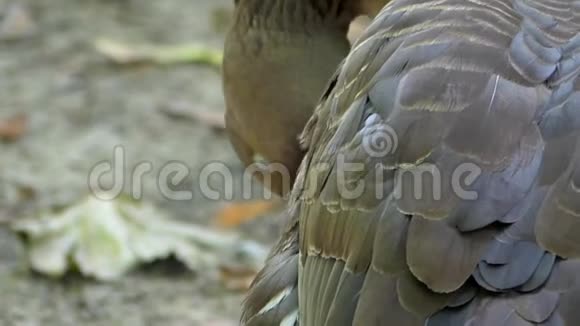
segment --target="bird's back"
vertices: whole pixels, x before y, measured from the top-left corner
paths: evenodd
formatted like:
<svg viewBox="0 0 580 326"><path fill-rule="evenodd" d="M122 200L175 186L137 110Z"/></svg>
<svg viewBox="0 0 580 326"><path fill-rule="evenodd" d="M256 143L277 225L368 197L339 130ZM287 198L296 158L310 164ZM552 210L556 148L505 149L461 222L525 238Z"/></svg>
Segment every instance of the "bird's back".
<svg viewBox="0 0 580 326"><path fill-rule="evenodd" d="M580 310L574 309L580 294L580 0L428 0L395 0L383 10L351 51L304 132L303 141L309 149L300 170L291 205L299 221L299 321L302 326L377 325L580 325Z"/></svg>

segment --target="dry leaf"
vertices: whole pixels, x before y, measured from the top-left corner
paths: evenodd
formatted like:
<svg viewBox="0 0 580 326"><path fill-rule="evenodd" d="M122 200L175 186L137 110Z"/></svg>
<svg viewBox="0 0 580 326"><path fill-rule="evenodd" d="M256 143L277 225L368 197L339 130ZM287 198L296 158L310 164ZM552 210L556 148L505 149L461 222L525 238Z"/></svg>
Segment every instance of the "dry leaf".
<svg viewBox="0 0 580 326"><path fill-rule="evenodd" d="M223 228L233 228L262 216L272 211L279 206L279 201L275 200L265 201L267 200L256 200L258 201L238 202L229 204L223 208L216 216L214 220L216 225Z"/></svg>
<svg viewBox="0 0 580 326"><path fill-rule="evenodd" d="M180 118L186 118L197 121L210 127L217 130L225 130L225 126L224 113L206 110L196 109L190 105L184 102L176 102L166 105L160 107L161 111L171 117Z"/></svg>
<svg viewBox="0 0 580 326"><path fill-rule="evenodd" d="M251 284L258 272L257 270L245 267L233 267L231 266L227 267L223 266L220 270L220 279L225 288L232 291L245 291L250 288Z"/></svg>
<svg viewBox="0 0 580 326"><path fill-rule="evenodd" d="M204 64L220 68L223 56L222 52L217 50L208 48L197 44L176 45L168 46L127 44L109 39L102 38L97 40L93 43L97 51L112 61L118 64L129 64L144 63L167 64L195 63Z"/></svg>
<svg viewBox="0 0 580 326"><path fill-rule="evenodd" d="M25 132L27 128L28 117L24 114L20 114L4 120L0 120L0 140L11 141L15 141L19 139Z"/></svg>
<svg viewBox="0 0 580 326"><path fill-rule="evenodd" d="M31 268L42 274L59 277L72 269L78 270L81 274L105 281L117 279L132 268L141 263L147 263L172 256L176 258L191 270L208 274L219 273L223 264L237 264L252 271L262 264L268 250L256 242L241 239L239 235L173 220L166 217L152 205L123 198L108 201L90 197L57 213L47 212L35 217L15 219L11 225L12 229L22 235Z"/></svg>
<svg viewBox="0 0 580 326"><path fill-rule="evenodd" d="M212 112L208 111L195 110L190 113L194 119L217 130L225 130L225 122L223 113Z"/></svg>

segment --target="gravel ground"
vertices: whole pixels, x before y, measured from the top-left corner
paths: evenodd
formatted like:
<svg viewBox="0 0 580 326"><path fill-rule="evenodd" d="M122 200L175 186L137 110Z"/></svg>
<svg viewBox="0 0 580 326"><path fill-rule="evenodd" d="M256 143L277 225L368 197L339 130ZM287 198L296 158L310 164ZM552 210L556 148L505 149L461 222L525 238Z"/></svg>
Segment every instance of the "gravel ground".
<svg viewBox="0 0 580 326"><path fill-rule="evenodd" d="M0 0L0 18L13 3L23 6L31 19L31 33L13 40L3 40L0 28L0 122L21 113L28 118L26 133L14 142L0 142L0 220L16 218L47 209L69 205L88 194L87 179L92 166L104 160L112 160L113 147L121 145L124 149L128 169L140 162L150 162L157 172L166 162L181 161L191 169L191 177L178 186L196 190L196 173L209 162L222 161L239 176L241 167L224 134L195 119L170 117L163 108L175 106L217 114L224 110L219 72L213 68L196 65L146 65L123 67L112 65L94 50L93 41L101 37L132 43L175 44L197 42L211 48L221 49L223 41L223 13L230 9L232 0L82 0L18 1ZM242 294L229 291L201 274L194 275L171 263L159 264L135 271L116 283L103 284L72 276L62 280L52 280L27 272L22 247L10 232L0 229L0 325L237 325ZM158 193L154 174L149 174L143 181L144 200L153 203L171 217L205 225L224 202L207 200L197 190L190 201L169 201ZM254 223L241 231L268 244L276 233L276 221L270 219L268 223Z"/></svg>

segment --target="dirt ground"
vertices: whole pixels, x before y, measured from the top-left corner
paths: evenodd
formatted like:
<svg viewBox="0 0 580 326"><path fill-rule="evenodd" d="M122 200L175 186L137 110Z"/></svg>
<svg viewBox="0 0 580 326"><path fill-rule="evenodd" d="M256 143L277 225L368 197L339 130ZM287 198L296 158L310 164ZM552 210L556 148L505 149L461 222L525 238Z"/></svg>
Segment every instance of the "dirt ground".
<svg viewBox="0 0 580 326"><path fill-rule="evenodd" d="M0 120L24 113L28 120L27 132L14 142L0 142L0 220L10 219L69 204L87 195L87 172L98 162L112 159L114 146L121 145L125 149L128 167L147 160L157 169L169 161L185 162L193 172L184 187L192 187L198 181L194 174L209 162L222 161L239 174L241 168L224 134L195 119L171 117L163 109L167 107L177 106L217 113L224 111L219 71L210 67L190 64L160 66L152 65L121 67L111 64L94 50L93 41L100 37L135 43L175 44L197 42L211 48L221 49L224 36L216 11L230 10L232 0L165 0L149 1L127 0L18 0L29 12L36 27L31 35L15 40L0 40ZM17 240L10 232L0 229L0 325L129 325L237 325L242 293L229 291L219 284L169 264L141 269L114 283L99 283L72 276L64 280L53 280L27 272L23 251ZM144 197L172 217L205 225L224 202L208 200L196 192L192 201L168 201L157 192L154 176L149 174L144 181ZM276 234L276 222L271 219L266 223L254 223L241 231L269 245ZM3 10L17 1L0 0L0 20Z"/></svg>

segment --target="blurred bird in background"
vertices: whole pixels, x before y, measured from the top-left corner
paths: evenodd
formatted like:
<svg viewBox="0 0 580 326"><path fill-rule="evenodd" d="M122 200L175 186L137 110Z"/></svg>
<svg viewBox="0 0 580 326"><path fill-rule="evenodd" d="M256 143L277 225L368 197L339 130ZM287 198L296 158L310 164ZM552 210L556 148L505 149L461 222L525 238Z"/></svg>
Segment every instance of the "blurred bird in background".
<svg viewBox="0 0 580 326"><path fill-rule="evenodd" d="M268 161L285 164L294 183L288 210L291 221L248 295L242 320L245 325L484 325L580 325L580 312L575 307L580 294L580 2L572 0L504 0L484 1L428 0L394 0L387 4L349 50L346 33L349 23L360 14L374 15L388 1L306 0L237 0L234 22L225 45L224 79L227 127L233 144L242 161L249 166L257 154ZM428 169L439 177L418 184L414 177ZM360 164L362 169L345 171L339 160ZM284 195L290 191L273 182L274 191ZM359 189L355 196L346 190Z"/></svg>
<svg viewBox="0 0 580 326"><path fill-rule="evenodd" d="M256 175L259 179L270 178L267 187L275 193L281 195L287 195L305 151L298 144L298 136L312 114L326 84L339 64L349 51L350 45L369 23L368 17L360 16L355 22L351 16L342 17L336 21L329 21L328 33L317 33L314 27L308 25L300 26L286 26L290 31L296 29L295 38L277 38L278 23L275 19L270 22L256 22L264 27L257 30L249 24L255 9L266 15L277 6L267 7L259 1L248 3L242 1L235 14L232 28L226 40L223 73L224 86L227 110L225 118L228 133L235 150L244 164L249 166L257 162L271 163L258 168ZM281 163L288 171L269 170L273 163ZM270 75L274 79L267 82L263 75ZM286 95L281 86L289 88ZM276 43L269 43L270 39L276 39ZM301 3L297 2L296 6L301 7ZM257 5L265 8L256 8Z"/></svg>

